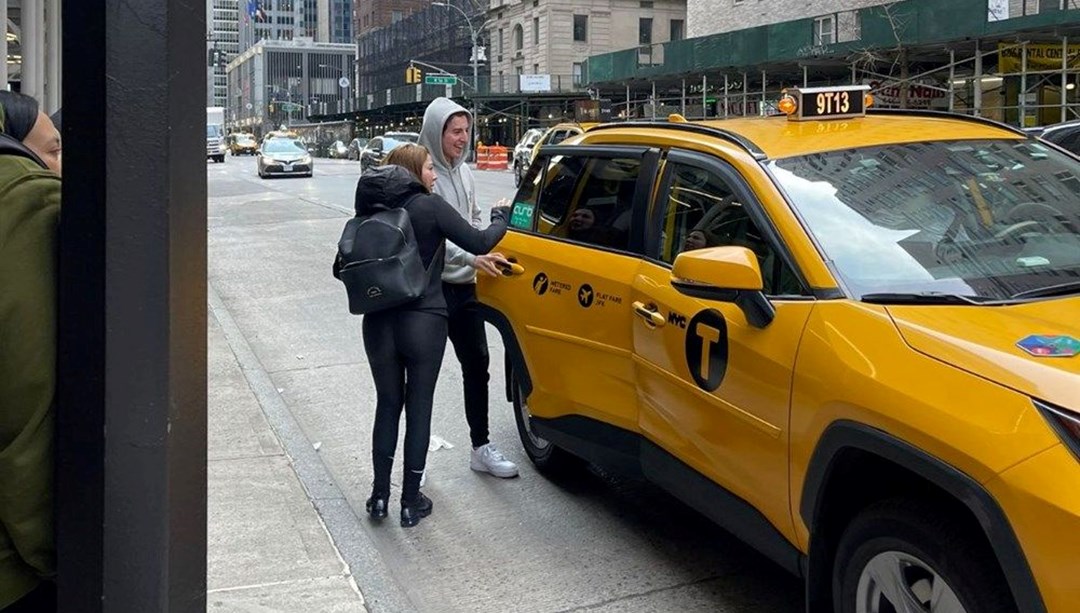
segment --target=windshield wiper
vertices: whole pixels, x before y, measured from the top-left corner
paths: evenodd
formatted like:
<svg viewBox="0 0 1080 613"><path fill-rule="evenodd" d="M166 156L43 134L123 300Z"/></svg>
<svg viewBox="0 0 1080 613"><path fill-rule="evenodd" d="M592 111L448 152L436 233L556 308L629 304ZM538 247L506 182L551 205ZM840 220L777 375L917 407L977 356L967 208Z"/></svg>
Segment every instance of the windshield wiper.
<svg viewBox="0 0 1080 613"><path fill-rule="evenodd" d="M914 304L937 305L985 305L994 304L995 301L971 296L934 292L914 292L910 293L892 292L882 292L878 293L870 293L862 295L861 300L868 303L879 304Z"/></svg>
<svg viewBox="0 0 1080 613"><path fill-rule="evenodd" d="M1080 292L1080 281L1073 281L1024 291L1015 294L1010 297L1012 299L1035 298L1058 296L1062 296Z"/></svg>

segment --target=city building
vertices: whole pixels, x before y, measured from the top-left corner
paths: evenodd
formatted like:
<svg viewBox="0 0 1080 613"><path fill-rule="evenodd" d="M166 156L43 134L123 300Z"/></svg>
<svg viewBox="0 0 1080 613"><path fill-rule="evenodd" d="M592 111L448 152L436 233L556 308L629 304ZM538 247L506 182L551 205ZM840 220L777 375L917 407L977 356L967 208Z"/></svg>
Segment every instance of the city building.
<svg viewBox="0 0 1080 613"><path fill-rule="evenodd" d="M493 0L488 16L490 20L492 89L496 92L515 92L520 90L523 75L536 75L540 78L525 79L529 91L546 91L583 86L586 81L584 70L586 57L640 45L644 58L655 52L659 63L662 43L686 38L687 0L535 0L522 2L518 0Z"/></svg>
<svg viewBox="0 0 1080 613"><path fill-rule="evenodd" d="M227 65L229 99L226 105L226 128L231 131L251 132L260 135L279 126L308 122L310 116L341 115L349 113L357 106L349 77L354 73L355 46L350 44L320 43L303 36L291 40L262 40L242 52Z"/></svg>
<svg viewBox="0 0 1080 613"><path fill-rule="evenodd" d="M61 83L61 0L0 0L0 5L6 18L5 36L0 47L7 59L0 71L4 87L25 93L38 99L43 109L50 114L60 108L62 88Z"/></svg>
<svg viewBox="0 0 1080 613"><path fill-rule="evenodd" d="M813 2L802 0L770 0L766 3L759 0L687 0L687 38L693 38L808 18L818 18L821 26L820 31L826 35L833 28L850 31L852 15L859 9L872 6L890 4L897 0L820 0ZM829 19L835 15L839 19L830 24Z"/></svg>
<svg viewBox="0 0 1080 613"><path fill-rule="evenodd" d="M885 3L854 0L809 3L784 0L765 2L754 0L690 0L688 31L701 35L664 44L660 54L644 57L640 46L588 57L585 70L591 88L612 100L615 117L663 117L674 112L693 118L772 113L785 87L847 83L868 85L878 107L934 109L969 113L1028 128L1080 117L1080 0L950 0L899 0ZM739 27L740 22L759 25Z"/></svg>
<svg viewBox="0 0 1080 613"><path fill-rule="evenodd" d="M208 33L207 40L207 63L208 69L207 92L207 106L225 106L227 94L226 64L239 53L239 0L206 0L206 13Z"/></svg>
<svg viewBox="0 0 1080 613"><path fill-rule="evenodd" d="M432 0L355 0L355 29L357 36L361 36L371 31L400 21L415 12L431 7Z"/></svg>
<svg viewBox="0 0 1080 613"><path fill-rule="evenodd" d="M262 40L287 41L299 37L316 39L318 35L318 0L239 0L240 24L239 47L241 52Z"/></svg>
<svg viewBox="0 0 1080 613"><path fill-rule="evenodd" d="M652 56L655 62L661 62L663 45L685 37L686 0L493 0L486 5L469 0L435 1L383 27L365 29L363 15L359 13L358 51L359 55L358 95L360 128L371 124L373 133L386 128L415 128L426 102L439 95L450 95L477 112L478 138L484 142L514 143L527 128L544 127L568 119L582 119L582 109L592 103L594 115L600 106L588 90L584 59L590 55L641 44L643 57ZM410 66L422 72L420 82L407 82L405 76ZM369 0L357 0L358 12L374 7Z"/></svg>
<svg viewBox="0 0 1080 613"><path fill-rule="evenodd" d="M316 40L320 42L345 43L354 44L354 19L353 10L354 0L318 0L317 11L318 34Z"/></svg>

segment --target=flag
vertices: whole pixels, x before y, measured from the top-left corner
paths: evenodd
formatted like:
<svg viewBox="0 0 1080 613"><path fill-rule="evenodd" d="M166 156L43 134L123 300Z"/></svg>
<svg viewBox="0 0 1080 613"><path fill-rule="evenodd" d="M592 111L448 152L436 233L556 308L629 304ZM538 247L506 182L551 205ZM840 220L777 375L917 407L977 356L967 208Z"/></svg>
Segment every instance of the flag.
<svg viewBox="0 0 1080 613"><path fill-rule="evenodd" d="M248 16L256 21L262 22L266 20L266 16L265 12L261 6L261 2L258 0L248 0L247 5L247 10L246 12Z"/></svg>

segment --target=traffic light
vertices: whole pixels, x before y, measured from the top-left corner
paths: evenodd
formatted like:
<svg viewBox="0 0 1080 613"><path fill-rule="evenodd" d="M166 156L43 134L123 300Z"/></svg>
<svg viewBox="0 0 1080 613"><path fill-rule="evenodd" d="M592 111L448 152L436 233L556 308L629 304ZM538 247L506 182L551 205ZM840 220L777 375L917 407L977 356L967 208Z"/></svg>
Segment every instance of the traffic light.
<svg viewBox="0 0 1080 613"><path fill-rule="evenodd" d="M423 78L421 70L419 67L409 66L406 71L406 83L411 84L417 84L422 82Z"/></svg>

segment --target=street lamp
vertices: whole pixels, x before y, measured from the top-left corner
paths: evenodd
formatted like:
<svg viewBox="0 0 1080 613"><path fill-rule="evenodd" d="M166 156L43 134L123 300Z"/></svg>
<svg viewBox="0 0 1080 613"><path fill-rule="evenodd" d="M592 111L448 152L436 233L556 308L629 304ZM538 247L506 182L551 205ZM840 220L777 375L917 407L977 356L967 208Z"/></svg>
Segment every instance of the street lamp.
<svg viewBox="0 0 1080 613"><path fill-rule="evenodd" d="M465 19L470 30L472 46L471 53L471 59L473 78L473 89L474 87L472 118L472 128L473 134L472 143L474 151L476 147L476 126L478 119L478 114L477 97L479 93L478 72L479 48L478 41L479 33L491 20L485 20L478 29L473 26L471 19L467 13L457 6L448 2L436 1L431 5L434 6L452 8L458 11Z"/></svg>

